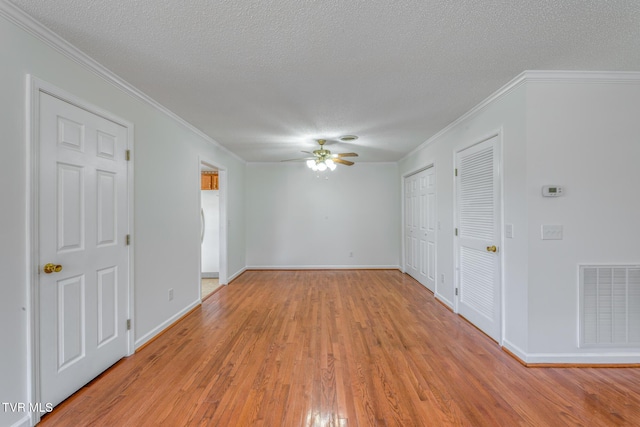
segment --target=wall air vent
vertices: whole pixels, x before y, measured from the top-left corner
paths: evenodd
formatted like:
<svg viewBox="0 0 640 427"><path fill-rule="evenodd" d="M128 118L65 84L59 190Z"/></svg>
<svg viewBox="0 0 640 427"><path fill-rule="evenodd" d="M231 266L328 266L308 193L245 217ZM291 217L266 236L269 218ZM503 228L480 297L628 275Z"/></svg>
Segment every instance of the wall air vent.
<svg viewBox="0 0 640 427"><path fill-rule="evenodd" d="M640 266L606 265L581 265L579 269L579 294L580 308L579 312L580 336L580 347L623 347L640 346Z"/></svg>

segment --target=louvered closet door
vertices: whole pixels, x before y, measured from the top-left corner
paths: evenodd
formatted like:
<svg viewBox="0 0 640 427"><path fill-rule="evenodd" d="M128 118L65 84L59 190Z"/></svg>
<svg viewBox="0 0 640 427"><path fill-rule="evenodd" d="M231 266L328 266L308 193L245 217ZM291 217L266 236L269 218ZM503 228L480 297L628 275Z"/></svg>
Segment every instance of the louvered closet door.
<svg viewBox="0 0 640 427"><path fill-rule="evenodd" d="M500 320L501 316L500 293L500 268L499 243L500 239L499 212L499 192L497 141L497 136L458 152L456 159L458 174L456 181L457 189L456 211L458 220L457 257L459 270L458 279L458 312L498 342L500 341Z"/></svg>

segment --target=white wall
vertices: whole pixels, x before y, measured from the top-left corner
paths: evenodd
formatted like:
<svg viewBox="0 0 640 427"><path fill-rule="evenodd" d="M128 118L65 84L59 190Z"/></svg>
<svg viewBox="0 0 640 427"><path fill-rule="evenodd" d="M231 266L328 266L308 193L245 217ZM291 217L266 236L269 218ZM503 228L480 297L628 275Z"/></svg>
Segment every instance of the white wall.
<svg viewBox="0 0 640 427"><path fill-rule="evenodd" d="M445 274L445 283L436 282L436 297L454 308L454 198L454 155L456 150L487 138L498 132L502 143L502 155L504 168L502 172L503 190L505 196L503 212L504 223L514 224L515 239L505 239L502 249L504 276L503 296L506 302L504 315L507 327L503 337L516 347L526 351L528 334L526 257L527 243L527 218L526 197L523 191L526 181L526 136L525 111L526 91L522 85L518 85L471 112L428 142L425 147L408 156L399 163L400 176L404 176L432 163L436 164L437 206L437 219L440 223L437 240L437 275Z"/></svg>
<svg viewBox="0 0 640 427"><path fill-rule="evenodd" d="M397 177L397 166L390 163L359 163L351 167L338 166L334 172L314 173L302 163L266 164L250 162L247 166L247 263L249 267L277 268L282 267L399 267L400 215L400 182Z"/></svg>
<svg viewBox="0 0 640 427"><path fill-rule="evenodd" d="M148 104L126 93L8 21L7 6L0 4L0 134L0 182L1 217L0 228L0 266L2 270L0 310L0 402L28 402L30 380L28 376L29 288L29 266L28 242L29 214L27 207L29 196L29 149L25 139L26 75L31 74L133 123L135 127L134 165L135 171L134 207L135 227L133 238L135 261L135 305L134 332L137 343L144 341L198 300L200 227L199 210L199 156L214 160L228 170L229 246L229 275L242 270L245 264L244 207L244 163ZM0 426L29 421L26 414L0 411ZM175 298L169 303L166 291L173 286Z"/></svg>
<svg viewBox="0 0 640 427"><path fill-rule="evenodd" d="M618 353L622 362L625 354L636 354L628 360L640 362L640 348L598 350L577 348L578 289L577 282L579 264L640 264L640 135L640 78L631 83L612 79L587 81L528 83L527 102L528 140L527 155L527 194L529 210L529 292L529 356L531 361L558 360L607 361L601 357ZM563 224L564 240L540 240L541 224ZM551 184L564 185L564 197L551 199L541 197L541 186Z"/></svg>
<svg viewBox="0 0 640 427"><path fill-rule="evenodd" d="M201 205L204 216L204 234L201 249L201 254L202 258L201 265L202 274L211 273L219 273L220 247L220 215L219 190L203 190L201 193Z"/></svg>
<svg viewBox="0 0 640 427"><path fill-rule="evenodd" d="M445 273L446 283L437 285L435 295L453 307L453 199L453 155L457 147L481 140L496 130L501 129L503 156L503 223L514 225L514 237L503 241L504 334L502 344L528 363L639 363L640 348L612 348L600 351L578 348L578 263L640 264L640 221L640 197L637 186L640 181L640 141L640 75L582 73L528 72L518 78L430 140L420 149L399 163L400 177L434 162L437 166L438 218L442 226L438 236L438 274ZM560 241L542 241L540 237L541 224L563 224L565 238ZM541 186L552 184L564 185L565 197L554 199L541 197Z"/></svg>

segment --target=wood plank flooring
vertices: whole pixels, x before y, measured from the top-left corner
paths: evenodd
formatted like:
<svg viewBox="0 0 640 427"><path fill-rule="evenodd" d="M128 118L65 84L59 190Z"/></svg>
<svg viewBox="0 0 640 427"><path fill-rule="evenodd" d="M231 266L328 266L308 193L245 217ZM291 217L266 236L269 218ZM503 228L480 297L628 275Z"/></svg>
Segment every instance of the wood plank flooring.
<svg viewBox="0 0 640 427"><path fill-rule="evenodd" d="M200 308L132 357L121 361L43 418L42 426L427 426L459 425L464 426L605 426L640 425L640 368L526 368L501 350L497 344L436 301L432 294L408 276L396 271L249 271L207 299Z"/></svg>

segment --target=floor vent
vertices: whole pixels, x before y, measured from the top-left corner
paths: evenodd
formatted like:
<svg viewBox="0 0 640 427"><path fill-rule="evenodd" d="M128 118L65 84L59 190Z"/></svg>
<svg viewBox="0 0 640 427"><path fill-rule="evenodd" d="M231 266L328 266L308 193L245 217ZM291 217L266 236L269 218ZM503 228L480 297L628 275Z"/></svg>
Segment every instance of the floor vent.
<svg viewBox="0 0 640 427"><path fill-rule="evenodd" d="M600 265L602 266L584 265L580 267L579 287L580 307L580 347L617 347L640 346L640 266Z"/></svg>

